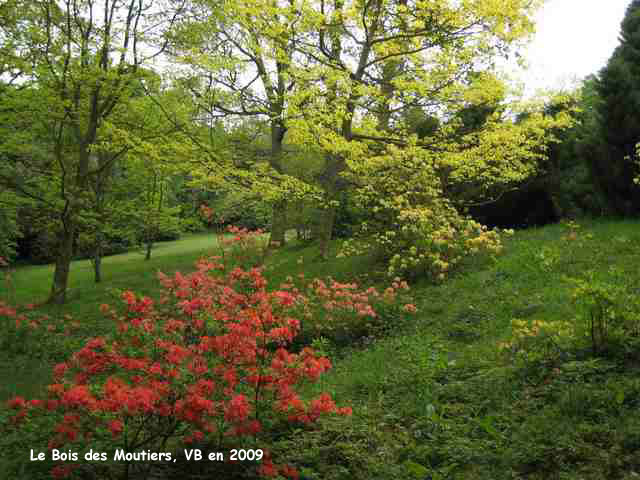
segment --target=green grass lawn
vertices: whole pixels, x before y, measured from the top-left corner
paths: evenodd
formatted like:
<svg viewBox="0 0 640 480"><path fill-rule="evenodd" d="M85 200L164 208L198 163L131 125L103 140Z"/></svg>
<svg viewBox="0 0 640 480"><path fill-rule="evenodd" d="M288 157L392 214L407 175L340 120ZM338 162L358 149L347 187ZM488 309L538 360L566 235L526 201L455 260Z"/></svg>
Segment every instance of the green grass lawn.
<svg viewBox="0 0 640 480"><path fill-rule="evenodd" d="M103 283L94 284L93 266L90 260L81 260L72 262L68 294L68 304L64 306L65 312L87 312L75 309L95 306L94 300L104 300L105 288L128 288L133 290L153 288L153 279L157 270L172 271L191 268L194 261L202 255L214 249L216 245L216 238L214 234L207 233L186 236L177 241L156 243L152 251L152 258L148 261L144 261L144 253L140 250L103 258ZM14 276L13 289L8 295L18 303L37 302L46 299L50 289L53 272L53 265L19 267Z"/></svg>
<svg viewBox="0 0 640 480"><path fill-rule="evenodd" d="M506 242L505 252L493 261L470 261L445 284L417 283L412 290L420 311L412 325L397 328L387 337L377 339L367 346L333 352L334 369L305 394L326 390L334 394L339 404L353 405L354 417L323 422L323 428L282 443L308 479L555 479L562 480L631 479L640 477L640 375L638 354L591 359L587 339L549 358L522 360L502 352L497 345L512 338L512 319L577 322L578 312L571 299L575 287L569 279L593 270L595 278L621 281L630 289L640 292L640 223L631 221L584 222L574 238L567 238L567 227L558 225L518 232ZM89 262L76 262L73 266L70 302L64 309L88 324L85 336L109 327L101 324L97 305L110 301L109 288L127 288L149 294L156 289L155 271L189 270L194 261L215 243L214 237L199 235L160 245L149 263L136 252L105 259L105 283L94 286ZM274 284L302 270L308 277L331 275L338 279L365 278L373 273L366 257L318 262L316 248L293 243L268 258L267 275ZM48 378L49 365L23 357L4 359L0 399L16 393L28 396L40 390ZM16 294L21 303L44 297L49 289L51 267L24 267L16 272Z"/></svg>

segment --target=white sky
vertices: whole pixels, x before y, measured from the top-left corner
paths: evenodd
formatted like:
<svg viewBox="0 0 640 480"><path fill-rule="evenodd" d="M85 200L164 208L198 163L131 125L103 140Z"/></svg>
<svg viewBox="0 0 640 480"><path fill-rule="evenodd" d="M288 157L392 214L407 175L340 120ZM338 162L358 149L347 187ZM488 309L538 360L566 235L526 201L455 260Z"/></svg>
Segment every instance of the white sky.
<svg viewBox="0 0 640 480"><path fill-rule="evenodd" d="M631 0L547 0L545 6L538 12L536 34L528 48L522 52L529 66L528 71L517 74L517 78L525 84L527 94L531 94L540 89L562 88L570 86L576 78L581 79L592 73L596 73L605 65L618 43L621 22L627 7Z"/></svg>

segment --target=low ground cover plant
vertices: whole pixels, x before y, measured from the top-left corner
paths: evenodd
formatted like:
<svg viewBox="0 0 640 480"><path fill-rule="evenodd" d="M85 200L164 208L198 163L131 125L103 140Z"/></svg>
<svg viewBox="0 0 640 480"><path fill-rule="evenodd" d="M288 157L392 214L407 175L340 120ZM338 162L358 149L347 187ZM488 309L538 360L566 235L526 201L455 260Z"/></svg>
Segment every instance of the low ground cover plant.
<svg viewBox="0 0 640 480"><path fill-rule="evenodd" d="M587 340L594 356L619 353L624 355L636 352L640 333L640 296L624 285L624 276L614 270L610 270L610 275L614 276L614 281L598 279L593 272L588 272L581 278L571 280L575 286L572 299L578 309L578 315L576 321L576 327L578 334Z"/></svg>

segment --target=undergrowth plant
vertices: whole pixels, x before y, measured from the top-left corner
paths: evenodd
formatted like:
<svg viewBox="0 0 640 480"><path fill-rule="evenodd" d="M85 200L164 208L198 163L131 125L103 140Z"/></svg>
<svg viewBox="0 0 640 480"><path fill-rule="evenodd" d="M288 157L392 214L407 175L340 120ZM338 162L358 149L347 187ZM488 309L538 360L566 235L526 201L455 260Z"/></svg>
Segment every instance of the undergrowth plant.
<svg viewBox="0 0 640 480"><path fill-rule="evenodd" d="M571 279L575 287L572 298L574 302L580 309L576 324L581 335L588 338L594 356L610 353L617 347L627 350L632 349L637 342L640 332L640 298L636 293L630 292L624 283L622 275L618 272L612 271L617 280L613 283L596 278L593 272L586 273L585 278Z"/></svg>
<svg viewBox="0 0 640 480"><path fill-rule="evenodd" d="M71 315L67 314L61 317L53 317L38 312L34 304L19 305L15 304L15 287L13 281L13 270L5 259L0 256L0 268L4 267L4 271L0 270L0 283L2 287L0 299L0 349L4 354L12 356L21 355L27 355L32 358L39 358L49 360L59 360L69 353L74 342L73 335L81 326Z"/></svg>
<svg viewBox="0 0 640 480"><path fill-rule="evenodd" d="M500 349L518 359L527 362L550 361L555 359L566 350L568 341L572 338L573 329L570 323L566 321L547 321L536 319L516 319L511 322L512 329L511 338L499 344Z"/></svg>

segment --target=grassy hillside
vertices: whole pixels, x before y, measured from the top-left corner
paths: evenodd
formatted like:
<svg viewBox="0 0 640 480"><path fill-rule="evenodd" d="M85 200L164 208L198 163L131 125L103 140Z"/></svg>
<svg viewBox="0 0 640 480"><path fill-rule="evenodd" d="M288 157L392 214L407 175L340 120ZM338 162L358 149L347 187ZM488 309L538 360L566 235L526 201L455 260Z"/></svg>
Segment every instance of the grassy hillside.
<svg viewBox="0 0 640 480"><path fill-rule="evenodd" d="M636 222L587 223L575 231L560 225L520 232L509 240L505 254L490 265L476 265L441 286L418 285L414 289L420 313L417 323L408 331L398 331L394 337L377 341L366 350L353 352L340 361L326 383L340 400L354 402L355 423L343 422L333 433L308 441L307 449L316 448L316 457L340 459L350 468L349 476L338 465L313 478L520 479L636 479L640 470L640 420L637 415L640 390L640 372L637 359L639 349L593 358L587 338L558 346L557 351L536 353L534 342L530 351L517 354L501 349L499 344L512 340L512 320L580 323L579 313L571 298L576 286L567 277L579 277L592 269L596 280L624 281L624 286L640 293L640 225Z"/></svg>
<svg viewBox="0 0 640 480"><path fill-rule="evenodd" d="M560 225L519 232L507 241L505 253L493 261L469 262L444 285L417 284L412 289L419 311L414 324L393 329L392 334L356 348L337 349L325 344L335 366L315 389L332 391L339 404L353 405L354 417L323 422L323 429L282 441L280 448L288 450L307 479L632 479L640 473L640 420L636 414L640 400L640 373L634 332L611 342L611 348L594 357L582 309L571 300L577 286L570 278L583 278L592 270L591 281L620 287L630 294L640 293L640 226L639 222L584 223L579 228ZM109 327L101 323L97 305L110 301L109 288L128 288L145 293L155 290L155 271L185 270L213 244L211 237L195 236L159 247L150 263L133 253L105 260L105 284L93 286L88 262L74 264L70 311L86 325L74 333L79 339ZM361 278L372 273L366 259L336 259L328 263L316 262L316 249L293 244L268 258L268 275L274 283L299 270L310 276L332 275L338 279ZM3 355L1 398L17 393L29 397L47 381L46 363L27 353L18 357ZM22 302L47 293L49 274L47 267L28 267L15 273L16 298ZM536 324L558 326L559 337L519 336L517 320L530 328Z"/></svg>

